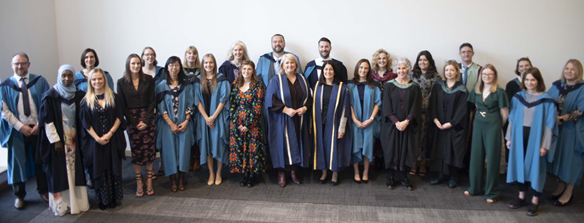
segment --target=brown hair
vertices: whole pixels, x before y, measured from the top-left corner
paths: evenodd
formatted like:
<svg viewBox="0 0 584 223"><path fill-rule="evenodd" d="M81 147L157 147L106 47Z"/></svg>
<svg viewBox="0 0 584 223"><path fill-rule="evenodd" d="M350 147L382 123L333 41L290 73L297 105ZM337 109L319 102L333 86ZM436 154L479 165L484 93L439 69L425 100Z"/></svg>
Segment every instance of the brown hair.
<svg viewBox="0 0 584 223"><path fill-rule="evenodd" d="M255 64L252 61L248 60L244 60L241 65L240 70L242 72L243 71L243 67L247 65L247 66L251 66L253 71L252 72L250 84L250 88L254 88L256 83L260 80L259 79L256 74ZM243 75L240 73L237 77L235 81L235 86L236 88L240 88L244 83L245 81Z"/></svg>
<svg viewBox="0 0 584 223"><path fill-rule="evenodd" d="M581 62L579 60L575 59L571 59L567 61L562 71L561 81L565 83L566 83L566 80L563 74L563 71L569 63L572 63L576 72L576 77L578 81L582 81L583 77L583 66Z"/></svg>
<svg viewBox="0 0 584 223"><path fill-rule="evenodd" d="M445 62L442 75L441 74L441 78L445 81L446 81L446 75L445 77L446 67L450 65L451 66L455 67L456 73L457 73L456 78L457 81L459 81L461 77L460 68L458 64L455 60L449 60Z"/></svg>
<svg viewBox="0 0 584 223"><path fill-rule="evenodd" d="M375 82L372 77L371 75L372 71L370 62L367 59L363 58L364 59L360 59L357 63L354 70L354 76L353 81L354 83L358 83L360 79L359 74L359 67L360 67L362 63L366 63L369 67L369 69L366 75L366 82L368 86L372 88L375 87Z"/></svg>
<svg viewBox="0 0 584 223"><path fill-rule="evenodd" d="M522 80L521 88L524 90L528 89L525 86L525 80L527 75L530 74L538 81L536 90L538 93L541 92L545 92L546 88L545 83L543 79L542 75L539 69L535 67L532 67L525 72L525 75L523 75Z"/></svg>
<svg viewBox="0 0 584 223"><path fill-rule="evenodd" d="M498 85L498 73L494 65L490 64L486 64L482 71L483 72L488 69L493 71L494 73L494 82L491 87L490 92L496 92ZM479 77L475 88L475 92L478 94L482 94L482 92L484 88L484 83L482 80L482 72Z"/></svg>

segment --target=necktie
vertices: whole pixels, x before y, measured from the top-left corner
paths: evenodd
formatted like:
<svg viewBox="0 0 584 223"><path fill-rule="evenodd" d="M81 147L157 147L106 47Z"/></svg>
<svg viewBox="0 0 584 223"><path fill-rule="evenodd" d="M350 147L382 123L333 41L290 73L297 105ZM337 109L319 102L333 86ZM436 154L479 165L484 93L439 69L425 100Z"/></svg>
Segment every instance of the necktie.
<svg viewBox="0 0 584 223"><path fill-rule="evenodd" d="M462 80L463 78L463 83L466 85L467 78L469 67L464 67L463 65L464 73L463 71L463 76Z"/></svg>
<svg viewBox="0 0 584 223"><path fill-rule="evenodd" d="M26 81L26 77L22 77L20 80L22 83L21 87L22 91L22 96L24 112L25 116L29 117L31 113L30 106L28 89L25 79Z"/></svg>
<svg viewBox="0 0 584 223"><path fill-rule="evenodd" d="M280 63L281 59L276 60L276 61L275 65L276 63L275 72L277 74L281 73L280 72Z"/></svg>

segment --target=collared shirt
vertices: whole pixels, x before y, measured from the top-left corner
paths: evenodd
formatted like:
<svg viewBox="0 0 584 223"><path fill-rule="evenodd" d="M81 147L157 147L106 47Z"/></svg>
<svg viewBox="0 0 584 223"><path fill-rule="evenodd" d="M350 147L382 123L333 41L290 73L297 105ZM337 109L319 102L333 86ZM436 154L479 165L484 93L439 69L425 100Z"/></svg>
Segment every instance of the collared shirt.
<svg viewBox="0 0 584 223"><path fill-rule="evenodd" d="M474 63L475 62L470 62L472 63L467 66L464 66L461 62L461 68L462 66L461 70L462 78L463 83L466 84L468 76L467 69L471 67Z"/></svg>
<svg viewBox="0 0 584 223"><path fill-rule="evenodd" d="M38 122L38 115L36 105L30 92L30 87L29 90L29 98L28 98L30 106L31 113L28 117L24 115L24 111L22 97L22 92L19 93L19 99L20 99L17 103L18 118L15 117L13 113L9 110L8 106L2 101L2 117L12 126L19 132L23 125L36 125ZM22 87L22 81L19 81L22 77L14 73L13 77L17 82L19 87ZM30 80L30 75L28 72L25 76L25 84L28 84Z"/></svg>
<svg viewBox="0 0 584 223"><path fill-rule="evenodd" d="M276 62L273 63L275 74L279 74L280 72L280 64L283 58L283 54L281 57L275 57L277 56L273 53L272 53L274 61Z"/></svg>
<svg viewBox="0 0 584 223"><path fill-rule="evenodd" d="M319 57L314 60L317 68L317 79L319 79L321 75L322 71L322 66L324 62L324 61L331 60L331 58L325 58ZM336 73L335 75L337 75Z"/></svg>

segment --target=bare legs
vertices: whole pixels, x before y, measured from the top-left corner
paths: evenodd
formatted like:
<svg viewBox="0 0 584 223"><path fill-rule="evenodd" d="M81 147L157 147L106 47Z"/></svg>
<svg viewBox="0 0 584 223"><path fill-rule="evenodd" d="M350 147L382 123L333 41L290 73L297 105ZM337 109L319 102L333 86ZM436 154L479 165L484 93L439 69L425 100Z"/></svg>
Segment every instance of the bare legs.
<svg viewBox="0 0 584 223"><path fill-rule="evenodd" d="M209 171L209 176L208 185L214 185L212 184L219 185L222 183L221 173L222 167L222 163L219 161L217 161L217 172L214 171L213 166L214 160L212 156L208 156L207 159L207 163Z"/></svg>
<svg viewBox="0 0 584 223"><path fill-rule="evenodd" d="M354 170L354 181L357 182L361 182L361 181L365 183L368 182L368 174L370 163L368 158L367 157L363 157L364 170L363 171L363 177L361 178L359 173L359 163L357 163L353 164Z"/></svg>

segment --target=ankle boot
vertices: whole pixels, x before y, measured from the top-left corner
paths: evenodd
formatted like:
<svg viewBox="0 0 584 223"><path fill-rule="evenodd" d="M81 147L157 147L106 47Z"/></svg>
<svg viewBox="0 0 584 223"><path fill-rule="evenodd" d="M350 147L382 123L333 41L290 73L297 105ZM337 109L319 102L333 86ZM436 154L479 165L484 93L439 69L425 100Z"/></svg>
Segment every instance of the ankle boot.
<svg viewBox="0 0 584 223"><path fill-rule="evenodd" d="M294 169L292 170L291 171L291 178L293 183L298 185L301 184L301 183L297 177L296 174L296 170Z"/></svg>
<svg viewBox="0 0 584 223"><path fill-rule="evenodd" d="M185 190L184 182L185 174L184 172L179 172L179 181L178 190L183 191Z"/></svg>
<svg viewBox="0 0 584 223"><path fill-rule="evenodd" d="M170 190L173 192L177 192L178 190L178 188L176 184L176 174L172 174L171 176L170 174L169 180L170 178L171 185Z"/></svg>
<svg viewBox="0 0 584 223"><path fill-rule="evenodd" d="M279 170L278 175L278 185L283 188L284 187L286 186L285 173L283 170Z"/></svg>

